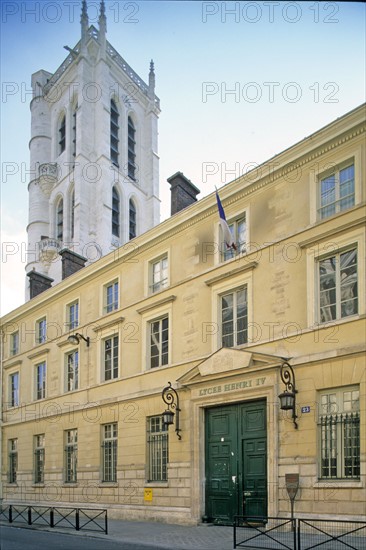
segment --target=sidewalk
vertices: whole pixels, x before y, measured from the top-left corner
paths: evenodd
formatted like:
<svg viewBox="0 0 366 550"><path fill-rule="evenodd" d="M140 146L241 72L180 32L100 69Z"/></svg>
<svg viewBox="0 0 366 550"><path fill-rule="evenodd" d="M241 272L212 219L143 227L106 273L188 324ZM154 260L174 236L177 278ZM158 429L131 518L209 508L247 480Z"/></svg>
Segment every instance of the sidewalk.
<svg viewBox="0 0 366 550"><path fill-rule="evenodd" d="M233 550L233 528L229 526L215 526L211 524L201 524L197 526L185 526L168 524L153 522L127 521L108 519L108 537L121 541L137 543L141 544L141 550L148 544L155 544L157 549L182 550Z"/></svg>

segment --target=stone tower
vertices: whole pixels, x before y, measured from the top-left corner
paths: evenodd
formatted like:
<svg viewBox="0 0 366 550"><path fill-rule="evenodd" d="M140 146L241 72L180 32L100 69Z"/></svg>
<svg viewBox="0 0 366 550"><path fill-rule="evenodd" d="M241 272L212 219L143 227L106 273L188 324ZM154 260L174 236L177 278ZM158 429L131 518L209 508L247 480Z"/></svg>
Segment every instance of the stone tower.
<svg viewBox="0 0 366 550"><path fill-rule="evenodd" d="M29 184L29 209L26 299L30 298L83 266L96 260L159 223L159 163L157 147L158 133L159 100L155 93L154 63L150 63L148 85L143 81L106 39L106 20L104 0L100 2L99 30L88 24L87 1L83 0L81 16L81 38L74 48L65 47L69 54L54 74L41 70L32 75L30 162L32 178ZM61 260L67 264L61 270Z"/></svg>

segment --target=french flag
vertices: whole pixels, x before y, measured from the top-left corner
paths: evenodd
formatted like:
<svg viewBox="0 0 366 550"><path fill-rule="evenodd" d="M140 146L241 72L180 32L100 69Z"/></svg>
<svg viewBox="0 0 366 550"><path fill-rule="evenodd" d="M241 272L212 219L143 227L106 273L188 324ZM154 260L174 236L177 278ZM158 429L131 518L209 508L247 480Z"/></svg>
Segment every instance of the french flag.
<svg viewBox="0 0 366 550"><path fill-rule="evenodd" d="M230 230L226 220L225 214L217 189L216 190L216 197L217 203L220 219L220 223L222 230L225 244L226 244L227 249L232 249L237 250L237 248Z"/></svg>

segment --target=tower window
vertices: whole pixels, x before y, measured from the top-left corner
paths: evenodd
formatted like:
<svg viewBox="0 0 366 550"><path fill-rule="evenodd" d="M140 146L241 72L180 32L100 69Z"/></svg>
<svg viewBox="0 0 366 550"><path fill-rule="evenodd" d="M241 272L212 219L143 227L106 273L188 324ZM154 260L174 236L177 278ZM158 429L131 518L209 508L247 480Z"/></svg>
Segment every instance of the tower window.
<svg viewBox="0 0 366 550"><path fill-rule="evenodd" d="M119 155L119 136L118 138L119 130L119 123L118 125L119 118L119 114L117 106L114 100L112 98L110 109L110 155L112 163L118 167L119 165L118 159Z"/></svg>
<svg viewBox="0 0 366 550"><path fill-rule="evenodd" d="M129 238L130 240L136 237L136 208L134 203L131 199L129 202Z"/></svg>
<svg viewBox="0 0 366 550"><path fill-rule="evenodd" d="M120 200L118 192L115 186L112 189L112 235L117 236L115 237L120 237Z"/></svg>
<svg viewBox="0 0 366 550"><path fill-rule="evenodd" d="M73 123L72 130L72 155L75 160L76 154L76 134L77 130L76 123L77 125L76 118L77 105L76 104L72 117L72 125Z"/></svg>
<svg viewBox="0 0 366 550"><path fill-rule="evenodd" d="M64 115L61 120L59 128L59 154L60 154L65 151L66 143L66 119L65 115Z"/></svg>
<svg viewBox="0 0 366 550"><path fill-rule="evenodd" d="M72 240L74 238L75 230L75 192L73 189L71 193L70 210L70 227L71 231L70 231Z"/></svg>
<svg viewBox="0 0 366 550"><path fill-rule="evenodd" d="M135 160L136 157L135 148L136 143L135 138L135 127L131 117L128 117L128 175L131 179L135 180L135 173L136 169Z"/></svg>
<svg viewBox="0 0 366 550"><path fill-rule="evenodd" d="M63 238L63 199L60 199L57 205L56 218L56 235L57 239L62 240Z"/></svg>

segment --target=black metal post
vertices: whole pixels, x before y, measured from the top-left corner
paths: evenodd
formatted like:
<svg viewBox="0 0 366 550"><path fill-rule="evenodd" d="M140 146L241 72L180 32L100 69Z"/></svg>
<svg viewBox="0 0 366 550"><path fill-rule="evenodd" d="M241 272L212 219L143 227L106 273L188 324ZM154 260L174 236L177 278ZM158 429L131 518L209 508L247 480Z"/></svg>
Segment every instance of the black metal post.
<svg viewBox="0 0 366 550"><path fill-rule="evenodd" d="M76 529L77 531L80 530L80 522L79 513L79 509L76 509Z"/></svg>
<svg viewBox="0 0 366 550"><path fill-rule="evenodd" d="M108 532L108 525L107 514L107 510L105 510L105 533L107 536Z"/></svg>
<svg viewBox="0 0 366 550"><path fill-rule="evenodd" d="M32 519L31 506L29 506L28 509L28 525L32 525Z"/></svg>
<svg viewBox="0 0 366 550"><path fill-rule="evenodd" d="M50 527L54 527L54 508L51 508L50 511Z"/></svg>
<svg viewBox="0 0 366 550"><path fill-rule="evenodd" d="M10 505L9 508L9 523L12 523L13 522L12 511L12 505Z"/></svg>

